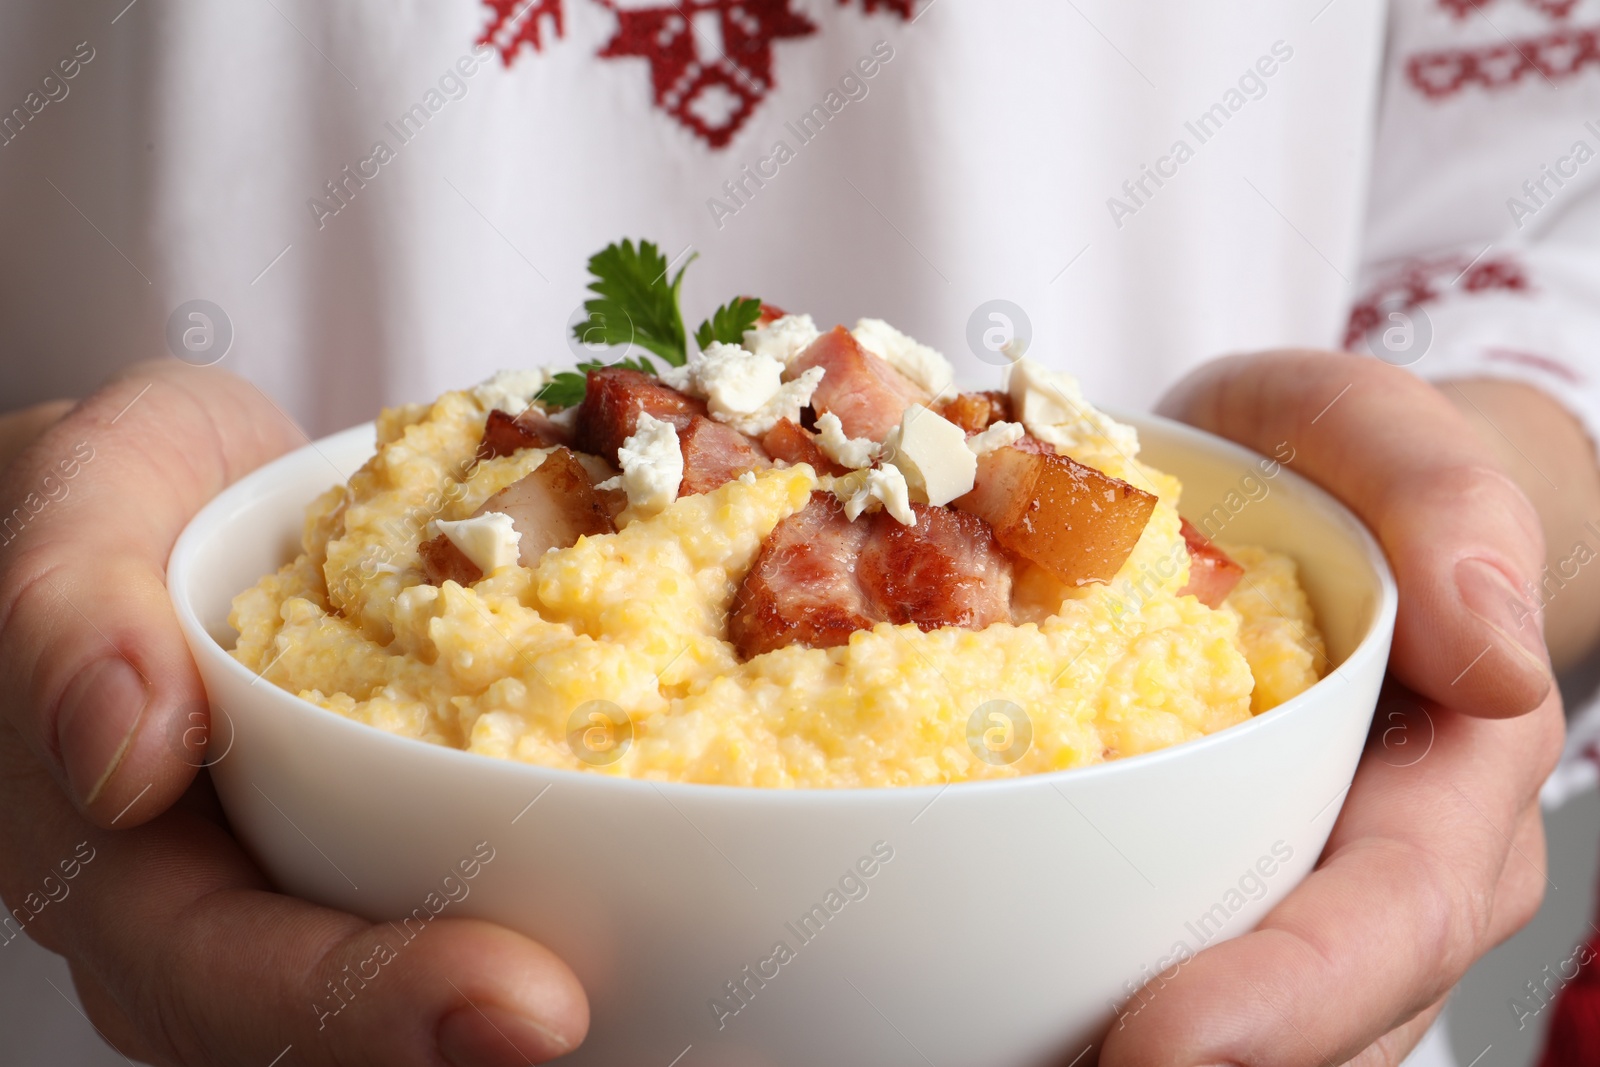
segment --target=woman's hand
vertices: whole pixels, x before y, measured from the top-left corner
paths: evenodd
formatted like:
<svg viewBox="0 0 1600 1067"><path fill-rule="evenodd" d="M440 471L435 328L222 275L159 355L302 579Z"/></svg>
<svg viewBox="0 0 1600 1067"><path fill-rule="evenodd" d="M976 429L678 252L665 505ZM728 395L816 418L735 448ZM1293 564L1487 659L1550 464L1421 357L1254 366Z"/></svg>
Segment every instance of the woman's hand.
<svg viewBox="0 0 1600 1067"><path fill-rule="evenodd" d="M1143 1006L1109 1035L1100 1061L1104 1064L1253 1065L1398 1064L1417 1042L1457 980L1480 956L1525 924L1540 907L1546 862L1537 793L1561 751L1562 715L1544 650L1538 605L1522 595L1545 561L1539 516L1457 409L1428 383L1372 359L1322 353L1271 353L1219 360L1182 382L1161 406L1164 412L1269 454L1294 455L1291 468L1323 485L1356 510L1379 537L1395 570L1401 595L1390 678L1366 752L1318 868L1251 933L1198 954L1173 980L1147 990Z"/></svg>
<svg viewBox="0 0 1600 1067"><path fill-rule="evenodd" d="M479 1065L540 1062L577 1046L587 1027L587 1001L570 970L543 947L507 930L474 920L440 919L369 982L340 985L390 931L388 927L276 894L230 835L205 775L196 776L195 720L206 699L164 589L164 564L175 538L195 511L231 481L305 439L256 388L228 374L169 362L137 366L70 411L49 406L0 419L0 454L30 440L0 474L0 687L0 893L11 913L0 942L24 932L67 959L86 1009L100 1033L126 1054L159 1064L264 1066L294 1047L284 1064ZM318 1014L332 982L349 1004L334 1017Z"/></svg>

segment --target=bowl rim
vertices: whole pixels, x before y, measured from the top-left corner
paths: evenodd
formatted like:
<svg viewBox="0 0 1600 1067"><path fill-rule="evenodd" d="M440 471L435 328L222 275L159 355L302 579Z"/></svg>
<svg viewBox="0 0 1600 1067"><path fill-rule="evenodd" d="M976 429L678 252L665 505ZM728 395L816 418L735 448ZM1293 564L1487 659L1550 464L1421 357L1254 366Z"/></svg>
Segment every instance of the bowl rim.
<svg viewBox="0 0 1600 1067"><path fill-rule="evenodd" d="M1386 658L1398 608L1398 587L1382 548L1365 523L1327 490L1284 465L1277 476L1345 522L1378 580L1379 594L1366 631L1342 662L1308 689L1270 710L1207 735L1147 752L1089 766L1000 778L908 786L776 787L664 781L553 767L471 752L393 733L341 716L270 683L262 692L317 729L345 731L355 744L387 745L418 758L460 762L461 770L482 772L493 766L497 775L526 777L532 785L564 783L581 787L736 800L743 803L898 804L925 799L927 808L954 785L966 796L1090 783L1122 774L1159 773L1161 766L1272 729L1289 718L1315 713L1322 699L1347 671L1381 654ZM201 507L177 539L166 564L169 597L197 661L202 655L249 687L261 677L233 657L208 631L193 608L190 566L199 552L203 537L290 467L306 462L313 454L338 471L323 449L345 449L353 436L375 437L375 423L368 422L316 439L246 474ZM1243 465L1252 465L1266 457L1235 442L1162 416L1102 409L1112 417L1141 431L1148 427Z"/></svg>

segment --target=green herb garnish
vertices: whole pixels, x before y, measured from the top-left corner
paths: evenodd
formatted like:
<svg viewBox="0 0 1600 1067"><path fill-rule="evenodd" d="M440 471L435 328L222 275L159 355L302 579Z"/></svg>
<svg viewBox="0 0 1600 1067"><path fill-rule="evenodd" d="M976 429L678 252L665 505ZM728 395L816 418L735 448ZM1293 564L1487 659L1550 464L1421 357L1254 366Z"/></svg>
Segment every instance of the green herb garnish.
<svg viewBox="0 0 1600 1067"><path fill-rule="evenodd" d="M626 237L591 257L588 264L592 279L588 287L595 296L583 303L589 317L573 326L574 336L585 346L605 345L615 347L637 345L674 366L682 367L688 358L686 332L680 306L680 294L684 273L699 253L692 254L669 281L670 265L655 243L642 240L636 245ZM587 372L617 365L655 375L656 367L643 355L614 362L588 361L580 363L575 370L559 372L540 391L535 399L553 408L567 408L583 402ZM696 330L696 339L702 350L714 341L737 344L760 317L761 300L740 296L719 309Z"/></svg>
<svg viewBox="0 0 1600 1067"><path fill-rule="evenodd" d="M624 238L591 257L588 266L593 278L588 288L597 295L583 304L590 318L574 327L575 336L586 344L601 342L615 346L637 344L674 366L682 366L687 361L686 334L678 302L685 270L698 254L692 256L669 282L667 278L670 266L655 244L641 240L636 248L632 241Z"/></svg>
<svg viewBox="0 0 1600 1067"><path fill-rule="evenodd" d="M761 315L761 302L758 298L738 297L729 303L718 308L710 319L701 323L695 334L699 347L704 351L713 341L737 345L742 343L744 332L754 327Z"/></svg>

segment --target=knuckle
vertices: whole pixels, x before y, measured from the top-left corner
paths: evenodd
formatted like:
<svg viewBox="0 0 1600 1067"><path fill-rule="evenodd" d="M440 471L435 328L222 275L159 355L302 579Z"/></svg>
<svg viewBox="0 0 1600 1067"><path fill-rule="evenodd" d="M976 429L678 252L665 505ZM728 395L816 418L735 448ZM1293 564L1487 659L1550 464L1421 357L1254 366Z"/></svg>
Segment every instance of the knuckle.
<svg viewBox="0 0 1600 1067"><path fill-rule="evenodd" d="M1468 970L1487 946L1493 925L1496 905L1494 888L1468 876L1455 866L1432 854L1417 853L1424 870L1418 880L1419 892L1431 893L1432 898L1423 909L1418 933L1420 942L1430 947L1425 956L1438 962L1432 968L1443 983L1440 993L1447 990Z"/></svg>
<svg viewBox="0 0 1600 1067"><path fill-rule="evenodd" d="M1536 510L1520 487L1499 467L1486 459L1450 463L1432 472L1420 488L1423 502L1442 513L1478 516L1500 516L1513 522L1521 534L1523 544L1502 546L1523 556L1517 561L1535 572L1544 558L1542 523ZM1419 492L1414 480L1407 480L1399 489L1409 495Z"/></svg>
<svg viewBox="0 0 1600 1067"><path fill-rule="evenodd" d="M1535 732L1535 750L1530 785L1530 800L1536 802L1540 788L1559 763L1564 750L1566 735L1565 722L1558 691L1553 699L1548 701L1546 707L1530 717L1530 726Z"/></svg>
<svg viewBox="0 0 1600 1067"><path fill-rule="evenodd" d="M148 1034L129 1017L108 989L91 974L81 961L69 961L69 971L83 1011L102 1039L124 1057L164 1067L182 1067L166 1048L158 1048L151 1044Z"/></svg>
<svg viewBox="0 0 1600 1067"><path fill-rule="evenodd" d="M0 570L0 651L0 678L15 696L32 694L36 665L25 661L29 643L20 639L19 634L39 632L38 621L57 609L61 596L58 590L58 581L67 571L69 564L62 551L53 542L37 542L21 549L8 565Z"/></svg>
<svg viewBox="0 0 1600 1067"><path fill-rule="evenodd" d="M175 983L163 982L149 990L147 1007L136 1016L146 1020L145 1037L169 1062L189 1067L216 1063L217 1059L201 1037L196 1015L185 996L181 995Z"/></svg>
<svg viewBox="0 0 1600 1067"><path fill-rule="evenodd" d="M1446 465L1432 475L1432 492L1451 499L1466 507L1502 506L1510 502L1520 506L1529 506L1525 496L1510 477L1489 461L1467 461Z"/></svg>
<svg viewBox="0 0 1600 1067"><path fill-rule="evenodd" d="M1510 936L1533 920L1543 905L1547 887L1547 852L1541 811L1536 799L1523 814L1515 838L1515 845L1507 859L1507 864L1522 864L1533 869L1515 873L1521 877L1501 878L1502 891L1497 899L1498 917L1496 943Z"/></svg>
<svg viewBox="0 0 1600 1067"><path fill-rule="evenodd" d="M1542 877L1535 879L1523 879L1509 888L1500 901L1500 908L1505 920L1504 936L1508 937L1531 922L1541 909L1545 896L1545 883ZM1543 876L1545 867L1542 856L1538 864L1539 872Z"/></svg>
<svg viewBox="0 0 1600 1067"><path fill-rule="evenodd" d="M4 566L0 566L0 634L18 607L43 588L47 588L51 578L62 572L67 566L67 555L59 546L59 542L36 539L18 546L17 551Z"/></svg>

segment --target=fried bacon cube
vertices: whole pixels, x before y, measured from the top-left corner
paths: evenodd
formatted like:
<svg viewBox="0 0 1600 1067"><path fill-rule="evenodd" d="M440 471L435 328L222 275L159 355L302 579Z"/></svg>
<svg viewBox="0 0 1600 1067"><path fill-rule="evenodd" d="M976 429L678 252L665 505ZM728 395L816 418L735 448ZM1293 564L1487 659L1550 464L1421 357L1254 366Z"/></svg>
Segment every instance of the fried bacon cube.
<svg viewBox="0 0 1600 1067"><path fill-rule="evenodd" d="M616 532L611 516L584 467L570 448L560 447L548 455L539 467L523 478L488 498L473 515L498 512L508 515L519 534L519 564L532 567L549 549L570 547L581 537Z"/></svg>
<svg viewBox="0 0 1600 1067"><path fill-rule="evenodd" d="M985 524L977 516L913 504L917 522L907 527L883 510L849 522L834 495L817 491L803 510L777 524L741 585L729 626L730 639L745 659L794 644L820 649L846 644L851 634L884 621L915 625L926 631L950 625L977 629L1010 619L1011 566Z"/></svg>
<svg viewBox="0 0 1600 1067"><path fill-rule="evenodd" d="M843 475L847 469L828 458L819 447L813 434L792 420L782 419L763 437L762 446L771 458L793 465L804 463L810 464L819 475Z"/></svg>
<svg viewBox="0 0 1600 1067"><path fill-rule="evenodd" d="M855 577L856 563L870 531L868 522L850 522L832 493L814 491L806 507L780 522L767 538L739 590L729 621L729 637L746 659L794 644L817 649L846 644L852 632L873 626L875 620L869 616L867 599Z"/></svg>
<svg viewBox="0 0 1600 1067"><path fill-rule="evenodd" d="M611 513L576 454L562 445L549 454L537 469L489 498L472 514L474 518L494 511L508 515L519 535L518 562L523 566L534 566L549 549L571 547L580 537L616 532ZM468 586L482 579L482 571L443 533L419 545L423 573L428 584L439 585L448 580Z"/></svg>
<svg viewBox="0 0 1600 1067"><path fill-rule="evenodd" d="M857 577L867 595L872 615L896 624L914 624L925 631L952 626L980 630L995 622L1010 621L1011 566L986 522L970 513L912 503L916 524L904 525L883 509L870 515L871 531L857 564Z"/></svg>
<svg viewBox="0 0 1600 1067"><path fill-rule="evenodd" d="M838 417L847 436L882 441L900 422L905 409L912 404L927 404L931 398L924 390L876 355L863 348L842 325L824 334L797 357L787 373L791 378L815 366L822 366L826 372L812 399L812 406L819 413L831 413Z"/></svg>
<svg viewBox="0 0 1600 1067"><path fill-rule="evenodd" d="M418 547L426 583L436 586L442 585L447 581L453 581L463 586L470 586L483 578L482 571L446 536L442 534L422 542Z"/></svg>
<svg viewBox="0 0 1600 1067"><path fill-rule="evenodd" d="M709 492L749 471L765 469L772 465L758 442L735 429L704 416L696 415L690 420L688 426L679 432L679 441L684 463L684 472L679 493L684 496Z"/></svg>
<svg viewBox="0 0 1600 1067"><path fill-rule="evenodd" d="M962 428L967 435L981 433L996 422L1011 421L1011 407L1009 399L1004 392L961 393L943 404L935 411L947 420Z"/></svg>
<svg viewBox="0 0 1600 1067"><path fill-rule="evenodd" d="M1243 577L1244 568L1219 548L1186 519L1181 519L1181 529L1190 559L1190 573L1188 582L1178 595L1192 595L1211 608L1218 608Z"/></svg>
<svg viewBox="0 0 1600 1067"><path fill-rule="evenodd" d="M672 424L682 434L694 417L707 415L704 403L669 387L651 375L625 367L609 367L588 372L585 396L577 415L577 431L574 443L578 450L600 456L613 464L618 461L618 450L635 431L642 412Z"/></svg>
<svg viewBox="0 0 1600 1067"><path fill-rule="evenodd" d="M987 520L1000 544L1016 555L1036 563L1069 586L1111 581L1131 553L1156 506L1156 496L1064 456L1007 446L980 456L975 488L952 505Z"/></svg>
<svg viewBox="0 0 1600 1067"><path fill-rule="evenodd" d="M571 444L572 433L554 421L541 410L531 406L515 416L502 410L492 410L487 417L483 437L476 455L477 460L481 461L510 455L523 448L543 448Z"/></svg>

